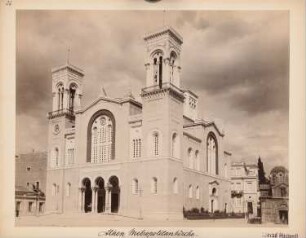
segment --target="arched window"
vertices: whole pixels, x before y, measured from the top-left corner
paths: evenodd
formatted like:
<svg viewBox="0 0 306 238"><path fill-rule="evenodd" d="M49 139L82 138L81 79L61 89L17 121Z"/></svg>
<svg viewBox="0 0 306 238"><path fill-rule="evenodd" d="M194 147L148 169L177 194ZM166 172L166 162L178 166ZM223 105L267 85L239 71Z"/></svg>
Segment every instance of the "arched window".
<svg viewBox="0 0 306 238"><path fill-rule="evenodd" d="M55 183L52 185L52 196L55 196L56 194L56 189L57 187Z"/></svg>
<svg viewBox="0 0 306 238"><path fill-rule="evenodd" d="M286 197L287 195L286 188L285 187L281 187L280 189L281 197Z"/></svg>
<svg viewBox="0 0 306 238"><path fill-rule="evenodd" d="M193 190L192 185L189 185L188 192L188 197L191 198L193 197Z"/></svg>
<svg viewBox="0 0 306 238"><path fill-rule="evenodd" d="M179 139L177 133L173 133L172 138L172 157L177 158L179 158Z"/></svg>
<svg viewBox="0 0 306 238"><path fill-rule="evenodd" d="M176 194L178 193L178 179L175 177L173 180L173 193Z"/></svg>
<svg viewBox="0 0 306 238"><path fill-rule="evenodd" d="M196 199L200 199L200 190L198 185L196 188Z"/></svg>
<svg viewBox="0 0 306 238"><path fill-rule="evenodd" d="M59 149L56 147L54 150L54 157L55 167L58 167L59 165Z"/></svg>
<svg viewBox="0 0 306 238"><path fill-rule="evenodd" d="M141 157L141 140L140 138L138 139L133 139L133 158L137 158Z"/></svg>
<svg viewBox="0 0 306 238"><path fill-rule="evenodd" d="M161 51L158 51L154 53L152 57L153 61L153 84L155 85L159 85L160 88L162 88L162 83L163 65L163 55Z"/></svg>
<svg viewBox="0 0 306 238"><path fill-rule="evenodd" d="M212 190L212 196L218 195L217 194L217 190L218 189L214 188Z"/></svg>
<svg viewBox="0 0 306 238"><path fill-rule="evenodd" d="M157 194L158 190L158 183L157 185L158 181L156 177L153 177L152 180L152 186L151 190L152 188L152 193L155 194Z"/></svg>
<svg viewBox="0 0 306 238"><path fill-rule="evenodd" d="M139 190L139 186L138 179L134 178L132 182L132 193L134 194L138 194Z"/></svg>
<svg viewBox="0 0 306 238"><path fill-rule="evenodd" d="M207 138L207 162L206 164L207 172L212 173L218 175L219 170L218 169L218 150L217 141L215 136L213 133L209 133L208 137Z"/></svg>
<svg viewBox="0 0 306 238"><path fill-rule="evenodd" d="M159 154L159 142L160 144L159 140L160 141L159 137L159 133L155 132L153 133L153 137L154 153L153 152L154 156L158 156Z"/></svg>
<svg viewBox="0 0 306 238"><path fill-rule="evenodd" d="M71 184L72 183L67 183L66 188L66 196L69 197L70 196Z"/></svg>
<svg viewBox="0 0 306 238"><path fill-rule="evenodd" d="M57 98L58 106L58 110L62 110L63 108L64 91L64 87L62 83L60 83L59 85L58 83L57 90Z"/></svg>
<svg viewBox="0 0 306 238"><path fill-rule="evenodd" d="M200 165L199 152L197 149L195 152L195 169L199 171L200 169Z"/></svg>
<svg viewBox="0 0 306 238"><path fill-rule="evenodd" d="M188 167L191 169L193 169L193 159L192 152L192 148L189 148L188 151Z"/></svg>
<svg viewBox="0 0 306 238"><path fill-rule="evenodd" d="M76 92L77 86L76 84L72 83L69 88L69 110L73 111L74 109L74 101Z"/></svg>
<svg viewBox="0 0 306 238"><path fill-rule="evenodd" d="M88 129L87 152L87 162L96 163L105 163L110 161L114 159L115 145L114 141L115 137L114 138L115 130L115 121L113 115L109 111L105 110L101 110L94 114L89 123Z"/></svg>

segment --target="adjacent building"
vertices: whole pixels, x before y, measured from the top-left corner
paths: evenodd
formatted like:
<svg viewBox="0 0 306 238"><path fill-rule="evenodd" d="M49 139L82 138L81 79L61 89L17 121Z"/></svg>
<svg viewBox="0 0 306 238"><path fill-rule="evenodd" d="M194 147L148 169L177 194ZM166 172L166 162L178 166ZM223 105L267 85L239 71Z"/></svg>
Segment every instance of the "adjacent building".
<svg viewBox="0 0 306 238"><path fill-rule="evenodd" d="M32 152L34 153L22 154L16 156L15 163L15 202L16 216L31 215L35 215L39 214L44 213L46 184L47 156L47 152Z"/></svg>
<svg viewBox="0 0 306 238"><path fill-rule="evenodd" d="M198 96L194 92L181 87L181 53L183 38L172 27L165 27L144 37L146 48L145 70L146 74L145 85L141 92L141 102L135 100L132 95L122 98L112 98L102 94L87 106L82 105L84 72L70 63L52 70L52 110L49 114L47 187L46 209L51 212L113 213L135 217L157 217L161 219L183 218L183 209L202 208L210 212L221 211L228 212L231 201L230 180L229 173L231 156L224 148L224 134L213 121L208 121L198 118Z"/></svg>
<svg viewBox="0 0 306 238"><path fill-rule="evenodd" d="M270 184L261 185L260 190L261 194L260 199L261 209L262 223L279 223L288 224L289 197L289 180L288 171L285 167L281 166L277 166L272 169L269 178Z"/></svg>
<svg viewBox="0 0 306 238"><path fill-rule="evenodd" d="M237 213L246 213L250 217L254 217L258 216L259 195L258 192L258 166L255 164L247 164L243 162L236 162L231 164L231 204L232 212Z"/></svg>

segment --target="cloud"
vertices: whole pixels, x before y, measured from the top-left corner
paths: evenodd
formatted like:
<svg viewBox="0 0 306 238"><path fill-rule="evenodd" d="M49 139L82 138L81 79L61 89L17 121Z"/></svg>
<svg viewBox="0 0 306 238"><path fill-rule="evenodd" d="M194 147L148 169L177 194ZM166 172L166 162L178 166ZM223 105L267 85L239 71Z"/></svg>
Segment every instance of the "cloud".
<svg viewBox="0 0 306 238"><path fill-rule="evenodd" d="M141 88L145 86L145 74L144 61L146 52L142 38L144 34L161 27L164 23L176 29L184 38L181 58L183 87L193 90L200 96L200 114L206 119L220 121L225 130L228 150L232 151L234 160L256 160L260 154L268 167L278 163L285 163L287 157L289 82L289 14L285 11L166 11L165 15L162 11L33 11L23 10L17 12L17 116L18 132L17 137L18 151L28 151L29 147L46 148L48 123L46 115L51 109L51 69L65 63L67 59L67 48L71 49L70 62L85 71L82 105L87 105L98 96L103 85L110 96L121 97L131 90L138 97ZM30 122L32 130L27 129Z"/></svg>

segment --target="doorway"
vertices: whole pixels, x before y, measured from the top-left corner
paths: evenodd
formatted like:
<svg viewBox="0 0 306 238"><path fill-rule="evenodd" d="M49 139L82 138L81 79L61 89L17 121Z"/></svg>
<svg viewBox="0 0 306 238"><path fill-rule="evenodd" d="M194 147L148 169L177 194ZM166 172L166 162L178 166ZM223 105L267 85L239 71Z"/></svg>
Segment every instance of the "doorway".
<svg viewBox="0 0 306 238"><path fill-rule="evenodd" d="M96 180L96 184L98 188L97 191L97 212L100 213L105 212L105 196L106 192L105 191L104 182L103 178L99 177Z"/></svg>
<svg viewBox="0 0 306 238"><path fill-rule="evenodd" d="M112 176L109 180L109 182L111 186L111 212L114 213L118 213L120 204L120 192L119 181L117 177L116 176Z"/></svg>
<svg viewBox="0 0 306 238"><path fill-rule="evenodd" d="M281 223L284 224L288 224L288 211L286 210L280 210L279 213L279 218Z"/></svg>
<svg viewBox="0 0 306 238"><path fill-rule="evenodd" d="M91 181L87 178L86 177L83 181L83 185L85 188L85 192L84 190L85 195L84 198L85 196L84 203L84 212L87 213L92 211L92 196Z"/></svg>

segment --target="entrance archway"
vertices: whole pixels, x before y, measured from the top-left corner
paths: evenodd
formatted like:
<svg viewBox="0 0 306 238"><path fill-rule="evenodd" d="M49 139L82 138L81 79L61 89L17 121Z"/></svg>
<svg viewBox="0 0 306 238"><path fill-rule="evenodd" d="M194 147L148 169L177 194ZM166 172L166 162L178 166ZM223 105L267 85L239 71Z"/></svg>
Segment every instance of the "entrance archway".
<svg viewBox="0 0 306 238"><path fill-rule="evenodd" d="M98 177L95 182L96 182L97 190L97 213L100 213L105 212L105 195L106 193L105 188L105 184L103 178L99 177Z"/></svg>
<svg viewBox="0 0 306 238"><path fill-rule="evenodd" d="M111 178L110 176L109 183L111 188L110 193L111 191L111 212L113 213L117 213L119 211L120 201L120 193L119 180L116 176L112 176Z"/></svg>
<svg viewBox="0 0 306 238"><path fill-rule="evenodd" d="M84 178L82 182L83 185L85 189L84 192L85 193L84 196L84 211L85 213L93 211L92 210L92 195L91 182L89 178Z"/></svg>

